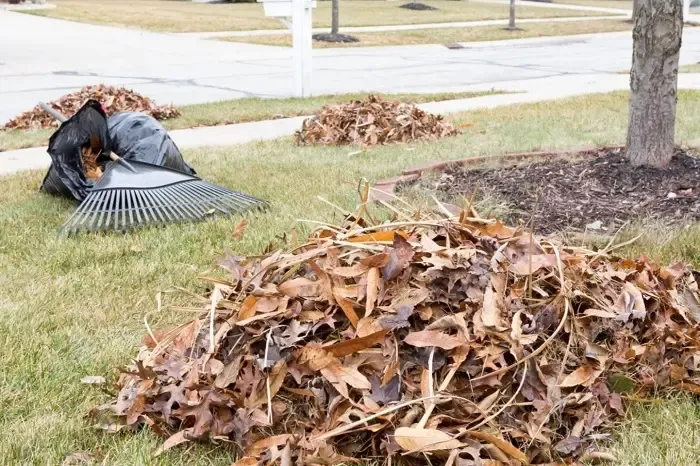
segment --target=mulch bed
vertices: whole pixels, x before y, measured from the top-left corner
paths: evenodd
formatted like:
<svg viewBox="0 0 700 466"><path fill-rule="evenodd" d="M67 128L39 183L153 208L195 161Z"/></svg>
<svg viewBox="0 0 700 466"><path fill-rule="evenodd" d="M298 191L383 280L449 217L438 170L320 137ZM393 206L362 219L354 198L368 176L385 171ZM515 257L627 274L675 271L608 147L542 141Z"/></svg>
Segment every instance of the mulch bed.
<svg viewBox="0 0 700 466"><path fill-rule="evenodd" d="M326 33L317 33L312 36L313 40L318 41L328 42L335 43L355 43L360 41L356 37L344 34L336 33L338 34Z"/></svg>
<svg viewBox="0 0 700 466"><path fill-rule="evenodd" d="M677 152L668 168L664 170L630 167L622 151L617 149L606 151L596 156L586 154L572 160L555 160L507 167L470 170L467 166L448 167L437 184L437 190L452 195L471 197L476 190L478 199L485 191L506 202L511 210L505 222L529 222L534 212L536 230L547 233L564 230L593 230L612 231L628 221L657 219L669 224L700 219L700 160L682 151Z"/></svg>
<svg viewBox="0 0 700 466"><path fill-rule="evenodd" d="M420 11L434 11L439 9L437 8L432 6L417 2L413 2L405 4L404 4L399 7L401 8L413 10Z"/></svg>

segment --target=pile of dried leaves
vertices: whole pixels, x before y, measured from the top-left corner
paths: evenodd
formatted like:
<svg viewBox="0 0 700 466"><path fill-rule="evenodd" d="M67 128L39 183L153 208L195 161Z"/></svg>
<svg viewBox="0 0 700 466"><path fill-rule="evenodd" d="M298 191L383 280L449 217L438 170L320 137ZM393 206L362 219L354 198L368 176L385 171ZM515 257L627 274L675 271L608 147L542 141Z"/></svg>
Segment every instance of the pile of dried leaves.
<svg viewBox="0 0 700 466"><path fill-rule="evenodd" d="M304 121L302 129L296 133L296 144L350 145L371 146L379 144L404 143L416 140L433 140L458 134L454 126L442 120L442 116L428 113L413 105L395 101L386 101L377 96L370 95L363 100L335 106L325 106L314 116Z"/></svg>
<svg viewBox="0 0 700 466"><path fill-rule="evenodd" d="M171 105L156 105L149 99L129 89L101 84L94 86L87 86L76 92L66 95L48 104L58 112L69 117L78 111L87 100L94 99L101 103L107 115L123 111L129 111L145 113L159 120L174 118L180 115L179 111ZM59 123L41 108L37 106L31 110L25 112L10 120L2 129L20 129L25 130L57 127Z"/></svg>
<svg viewBox="0 0 700 466"><path fill-rule="evenodd" d="M639 400L646 392L669 386L700 393L700 309L696 272L679 265L662 268L642 258L635 260L614 256L610 250L592 251L561 244L463 212L458 216L379 224L351 216L346 227L327 226L316 230L302 247L261 257L227 257L219 264L228 278L212 279L199 317L171 331L150 333L134 362L119 375L117 399L96 409L112 431L148 425L166 438L163 450L191 440L228 441L243 454L237 465L272 464L337 464L357 459L422 464L475 465L558 464L611 456L595 449L613 420L624 413L623 399ZM630 385L636 395L621 395L616 387Z"/></svg>

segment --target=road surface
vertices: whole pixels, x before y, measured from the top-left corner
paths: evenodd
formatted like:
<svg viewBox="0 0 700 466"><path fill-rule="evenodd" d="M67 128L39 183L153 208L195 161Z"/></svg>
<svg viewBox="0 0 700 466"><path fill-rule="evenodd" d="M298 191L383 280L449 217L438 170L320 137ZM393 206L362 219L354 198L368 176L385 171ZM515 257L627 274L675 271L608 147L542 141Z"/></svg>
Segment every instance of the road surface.
<svg viewBox="0 0 700 466"><path fill-rule="evenodd" d="M187 104L254 96L283 97L293 94L293 81L291 49L238 43L231 43L128 29L77 23L0 10L0 80L0 123L44 100L50 100L89 84L105 83L130 87L162 103ZM439 45L314 50L313 93L320 94L370 91L385 92L430 92L496 89L537 92L542 98L606 90L620 81L619 71L629 69L631 58L631 32L465 44L465 49L451 50ZM681 63L700 62L700 28L688 28L684 34Z"/></svg>

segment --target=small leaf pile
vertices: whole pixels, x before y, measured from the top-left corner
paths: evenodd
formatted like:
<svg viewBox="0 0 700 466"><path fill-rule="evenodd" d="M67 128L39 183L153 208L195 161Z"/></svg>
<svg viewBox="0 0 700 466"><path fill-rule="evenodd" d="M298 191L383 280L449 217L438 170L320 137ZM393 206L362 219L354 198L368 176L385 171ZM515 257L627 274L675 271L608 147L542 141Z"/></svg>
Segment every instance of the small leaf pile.
<svg viewBox="0 0 700 466"><path fill-rule="evenodd" d="M433 140L458 134L454 126L442 120L442 116L428 113L413 105L395 101L387 101L378 96L370 95L363 100L335 106L325 106L314 116L304 121L302 129L296 133L296 142L300 145L314 144L331 145L356 145L366 147L380 144L403 143L418 140Z"/></svg>
<svg viewBox="0 0 700 466"><path fill-rule="evenodd" d="M199 317L175 329L149 334L135 361L118 376L118 397L95 411L111 432L149 426L166 438L162 450L190 441L228 442L242 454L236 465L271 464L336 464L394 457L410 464L483 465L545 464L610 458L610 454L596 450L613 420L624 413L625 403L664 387L700 392L700 309L696 273L681 265L659 267L642 258L633 261L604 250L594 251L568 246L462 212L459 216L370 225L355 215L344 228L322 227L291 253L278 252L261 257L227 257L219 263L228 279L212 278ZM634 390L634 396L619 393L621 385Z"/></svg>
<svg viewBox="0 0 700 466"><path fill-rule="evenodd" d="M171 105L156 105L149 99L129 89L101 84L93 86L87 86L78 91L63 96L57 100L47 103L54 109L68 118L78 111L87 100L94 99L101 103L108 116L118 112L125 111L140 112L148 114L158 120L164 120L177 117L181 113ZM44 128L51 128L59 126L58 122L37 105L33 110L25 112L10 120L2 129L10 129L33 130Z"/></svg>

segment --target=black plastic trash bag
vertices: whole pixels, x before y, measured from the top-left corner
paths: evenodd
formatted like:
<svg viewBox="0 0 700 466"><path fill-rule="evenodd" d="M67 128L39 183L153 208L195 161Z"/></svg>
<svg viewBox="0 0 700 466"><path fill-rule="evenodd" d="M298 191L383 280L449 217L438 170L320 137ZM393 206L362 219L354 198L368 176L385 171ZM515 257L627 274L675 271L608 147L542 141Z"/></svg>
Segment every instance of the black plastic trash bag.
<svg viewBox="0 0 700 466"><path fill-rule="evenodd" d="M108 117L109 132L112 144L111 150L124 159L144 162L165 167L193 175L197 172L185 162L179 150L168 134L164 127L153 117L139 112L120 112Z"/></svg>
<svg viewBox="0 0 700 466"><path fill-rule="evenodd" d="M61 124L59 128L51 137L49 141L48 152L53 160L39 190L50 194L73 198L79 201L84 199L88 189L94 185L93 181L87 178L83 170L82 147L91 144L91 140L98 143L102 149L97 159L98 163L108 162L111 145L106 115L99 102L89 99L77 113Z"/></svg>
<svg viewBox="0 0 700 466"><path fill-rule="evenodd" d="M50 139L48 151L52 159L52 163L39 190L50 194L73 198L80 202L86 197L87 191L94 186L95 182L87 178L83 170L82 148L96 139L102 148L96 162L103 168L110 160L108 155L112 152L127 160L135 160L165 167L193 175L196 171L185 162L179 150L161 124L151 116L136 112L121 112L107 117L100 103L90 99L78 112L60 126Z"/></svg>

